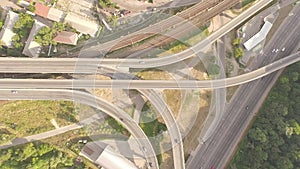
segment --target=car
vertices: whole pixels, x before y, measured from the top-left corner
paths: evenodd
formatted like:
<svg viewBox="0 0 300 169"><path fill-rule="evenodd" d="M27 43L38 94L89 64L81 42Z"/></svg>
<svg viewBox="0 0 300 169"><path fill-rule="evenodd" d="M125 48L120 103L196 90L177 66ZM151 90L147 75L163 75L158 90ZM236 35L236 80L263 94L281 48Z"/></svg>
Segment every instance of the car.
<svg viewBox="0 0 300 169"><path fill-rule="evenodd" d="M246 110L250 109L249 108L249 106L246 106Z"/></svg>
<svg viewBox="0 0 300 169"><path fill-rule="evenodd" d="M274 53L276 49L274 49L273 48L272 53Z"/></svg>
<svg viewBox="0 0 300 169"><path fill-rule="evenodd" d="M139 61L139 64L144 64L146 62L144 61Z"/></svg>
<svg viewBox="0 0 300 169"><path fill-rule="evenodd" d="M284 52L285 50L285 46L284 49L283 47L281 51Z"/></svg>
<svg viewBox="0 0 300 169"><path fill-rule="evenodd" d="M17 94L18 92L15 90L11 90L12 95L13 94Z"/></svg>
<svg viewBox="0 0 300 169"><path fill-rule="evenodd" d="M276 51L276 54L279 50L280 49L276 49L275 53Z"/></svg>
<svg viewBox="0 0 300 169"><path fill-rule="evenodd" d="M151 161L150 163L149 161L149 166L152 167L153 166Z"/></svg>

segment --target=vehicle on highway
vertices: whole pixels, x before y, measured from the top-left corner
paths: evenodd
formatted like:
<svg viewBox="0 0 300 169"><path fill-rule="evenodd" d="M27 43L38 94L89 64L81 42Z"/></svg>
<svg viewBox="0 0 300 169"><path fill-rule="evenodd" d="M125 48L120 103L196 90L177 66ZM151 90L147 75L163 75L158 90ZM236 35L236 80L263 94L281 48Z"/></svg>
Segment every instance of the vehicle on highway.
<svg viewBox="0 0 300 169"><path fill-rule="evenodd" d="M11 90L11 93L15 94L19 93L15 90Z"/></svg>
<svg viewBox="0 0 300 169"><path fill-rule="evenodd" d="M249 106L246 106L246 110L250 109L249 108Z"/></svg>
<svg viewBox="0 0 300 169"><path fill-rule="evenodd" d="M144 64L146 62L144 61L139 61L139 64Z"/></svg>
<svg viewBox="0 0 300 169"><path fill-rule="evenodd" d="M283 47L281 51L284 52L285 50L285 46L284 49Z"/></svg>

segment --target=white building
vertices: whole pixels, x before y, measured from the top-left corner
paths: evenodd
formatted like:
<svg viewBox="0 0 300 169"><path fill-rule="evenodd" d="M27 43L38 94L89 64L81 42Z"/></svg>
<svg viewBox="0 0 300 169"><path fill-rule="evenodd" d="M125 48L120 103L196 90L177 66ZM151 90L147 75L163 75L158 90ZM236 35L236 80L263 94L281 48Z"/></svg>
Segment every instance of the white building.
<svg viewBox="0 0 300 169"><path fill-rule="evenodd" d="M6 47L11 48L13 47L12 38L15 34L16 35L13 31L13 28L15 24L18 20L20 15L12 11L9 11L6 18L4 25L0 33L0 38L3 44L3 46L8 46Z"/></svg>
<svg viewBox="0 0 300 169"><path fill-rule="evenodd" d="M265 21L265 23L260 31L248 40L243 44L248 51L252 49L260 43L265 39L272 26L272 23L271 23L267 21Z"/></svg>
<svg viewBox="0 0 300 169"><path fill-rule="evenodd" d="M84 157L106 169L138 169L133 163L120 154L115 152L110 146L104 143L98 142L91 142L86 144L80 153L80 155Z"/></svg>

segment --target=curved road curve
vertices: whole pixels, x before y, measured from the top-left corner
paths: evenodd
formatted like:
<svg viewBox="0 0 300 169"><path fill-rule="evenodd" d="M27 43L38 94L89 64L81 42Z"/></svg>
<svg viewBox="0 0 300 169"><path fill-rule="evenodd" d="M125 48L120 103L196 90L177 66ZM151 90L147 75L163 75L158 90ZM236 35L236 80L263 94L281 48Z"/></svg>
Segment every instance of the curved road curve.
<svg viewBox="0 0 300 169"><path fill-rule="evenodd" d="M149 167L149 163L152 163L152 167L149 168L154 168L159 169L158 162L153 148L148 138L138 124L132 120L130 116L122 110L118 108L111 103L85 92L73 90L55 89L26 89L18 90L17 94L12 93L10 89L0 89L0 100L60 100L64 100L77 102L91 106L104 112L112 117L117 121L123 125L136 139L142 150L145 156Z"/></svg>

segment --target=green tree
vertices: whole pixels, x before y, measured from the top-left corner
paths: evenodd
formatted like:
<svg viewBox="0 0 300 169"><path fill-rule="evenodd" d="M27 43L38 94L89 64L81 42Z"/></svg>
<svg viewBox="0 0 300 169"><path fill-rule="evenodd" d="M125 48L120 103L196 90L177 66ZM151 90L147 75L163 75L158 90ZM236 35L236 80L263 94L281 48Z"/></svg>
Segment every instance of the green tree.
<svg viewBox="0 0 300 169"><path fill-rule="evenodd" d="M35 12L36 8L35 7L31 2L30 4L27 8L27 10L31 12Z"/></svg>
<svg viewBox="0 0 300 169"><path fill-rule="evenodd" d="M3 25L3 21L0 21L0 29L2 29Z"/></svg>
<svg viewBox="0 0 300 169"><path fill-rule="evenodd" d="M244 52L242 48L238 47L240 48L235 48L234 51L234 57L237 59L243 56L244 56Z"/></svg>
<svg viewBox="0 0 300 169"><path fill-rule="evenodd" d="M210 76L214 76L219 74L220 73L220 69L219 65L215 64L210 64L208 67L207 71Z"/></svg>
<svg viewBox="0 0 300 169"><path fill-rule="evenodd" d="M233 45L236 46L241 44L242 42L242 38L237 38L233 40Z"/></svg>

